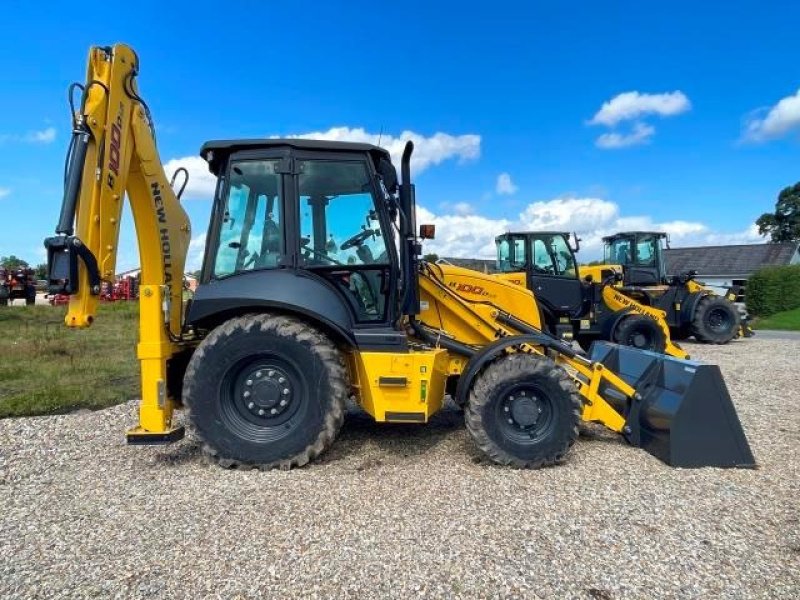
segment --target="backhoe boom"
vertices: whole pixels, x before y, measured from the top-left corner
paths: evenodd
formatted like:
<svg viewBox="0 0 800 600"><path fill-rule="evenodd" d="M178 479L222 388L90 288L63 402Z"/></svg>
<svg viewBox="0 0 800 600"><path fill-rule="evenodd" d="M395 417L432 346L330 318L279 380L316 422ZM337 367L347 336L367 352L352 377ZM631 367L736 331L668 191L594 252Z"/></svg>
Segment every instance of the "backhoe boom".
<svg viewBox="0 0 800 600"><path fill-rule="evenodd" d="M93 47L90 51L85 85L72 85L82 91L80 106L73 114L73 132L67 161L64 198L55 237L47 239L50 292L71 294L66 323L70 327L90 326L96 314L101 281L114 281L122 204L127 194L133 214L141 264L140 299L140 332L137 353L141 363L142 397L139 426L133 433L133 442L137 435L178 436L180 432L171 428L173 400L166 395L166 361L179 349L182 326L182 293L184 265L191 232L188 218L171 187L159 158L148 108L137 92L138 59L132 48L119 44L112 47Z"/></svg>

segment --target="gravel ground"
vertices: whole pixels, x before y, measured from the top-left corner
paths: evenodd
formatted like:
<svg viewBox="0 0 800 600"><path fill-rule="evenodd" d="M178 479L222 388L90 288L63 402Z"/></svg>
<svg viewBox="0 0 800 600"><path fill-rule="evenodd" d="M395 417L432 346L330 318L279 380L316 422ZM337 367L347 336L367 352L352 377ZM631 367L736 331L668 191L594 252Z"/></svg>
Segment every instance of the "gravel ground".
<svg viewBox="0 0 800 600"><path fill-rule="evenodd" d="M205 463L193 439L165 448L130 448L121 443L123 430L133 422L134 403L92 413L0 421L0 597L302 597L404 598L413 593L428 597L655 598L661 597L794 598L800 596L800 475L797 359L800 341L750 339L722 347L691 345L690 353L721 365L760 467L756 470L670 469L643 451L626 446L616 436L594 428L582 437L565 465L528 473L483 464L469 445L459 413L444 410L430 426L379 426L358 413L351 414L337 443L324 459L306 468L289 472L226 471Z"/></svg>

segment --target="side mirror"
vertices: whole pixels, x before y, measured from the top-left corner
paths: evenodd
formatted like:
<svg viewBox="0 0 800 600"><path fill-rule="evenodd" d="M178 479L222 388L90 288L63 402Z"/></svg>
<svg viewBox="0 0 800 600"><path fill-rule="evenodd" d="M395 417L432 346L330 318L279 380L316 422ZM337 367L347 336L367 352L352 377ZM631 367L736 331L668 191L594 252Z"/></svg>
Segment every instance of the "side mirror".
<svg viewBox="0 0 800 600"><path fill-rule="evenodd" d="M578 237L577 232L573 232L573 236L575 241L574 247L570 249L574 252L572 253L577 253L580 249L580 243L582 239Z"/></svg>
<svg viewBox="0 0 800 600"><path fill-rule="evenodd" d="M431 240L435 239L435 224L422 224L419 228L419 237L424 240L428 239Z"/></svg>
<svg viewBox="0 0 800 600"><path fill-rule="evenodd" d="M394 194L398 188L398 179L397 172L393 164L388 160L384 158L381 158L377 166L378 174L383 182L384 186L389 194Z"/></svg>

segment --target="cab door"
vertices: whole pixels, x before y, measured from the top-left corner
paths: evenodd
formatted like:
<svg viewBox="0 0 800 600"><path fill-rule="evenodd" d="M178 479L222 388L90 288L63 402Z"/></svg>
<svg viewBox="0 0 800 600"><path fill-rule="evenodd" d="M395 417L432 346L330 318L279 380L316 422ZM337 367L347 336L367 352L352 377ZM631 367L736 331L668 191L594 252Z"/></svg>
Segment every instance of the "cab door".
<svg viewBox="0 0 800 600"><path fill-rule="evenodd" d="M574 255L563 237L559 235L546 235L544 236L531 238L529 254L531 258L528 271L529 286L538 300L557 315L580 316L583 311L583 287L578 277Z"/></svg>
<svg viewBox="0 0 800 600"><path fill-rule="evenodd" d="M321 277L334 286L346 302L356 327L384 326L392 321L395 304L392 265L392 240L385 212L379 209L377 190L370 174L371 165L361 157L350 158L344 156L340 159L300 158L296 160L299 234L298 266Z"/></svg>

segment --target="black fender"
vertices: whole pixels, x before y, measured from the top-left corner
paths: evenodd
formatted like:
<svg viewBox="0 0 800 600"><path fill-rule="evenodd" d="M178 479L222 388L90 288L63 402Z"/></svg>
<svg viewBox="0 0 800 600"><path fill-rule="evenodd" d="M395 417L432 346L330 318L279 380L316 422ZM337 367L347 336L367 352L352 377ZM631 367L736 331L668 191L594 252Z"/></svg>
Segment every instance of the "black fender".
<svg viewBox="0 0 800 600"><path fill-rule="evenodd" d="M704 298L712 294L712 292L708 290L704 290L702 291L694 292L687 295L683 300L681 304L680 319L680 326L689 326L693 321L698 303Z"/></svg>
<svg viewBox="0 0 800 600"><path fill-rule="evenodd" d="M523 344L540 345L555 348L558 352L574 358L578 353L568 345L545 334L524 334L504 337L484 347L470 358L465 369L460 375L456 389L454 400L458 406L465 406L468 400L468 393L475 378L484 367L510 347Z"/></svg>
<svg viewBox="0 0 800 600"><path fill-rule="evenodd" d="M355 346L354 324L345 300L333 286L320 277L306 271L276 269L272 270L260 270L211 281L198 287L187 314L187 324L202 328L210 328L235 315L269 309L292 314L298 314L307 319L318 323L340 340Z"/></svg>

